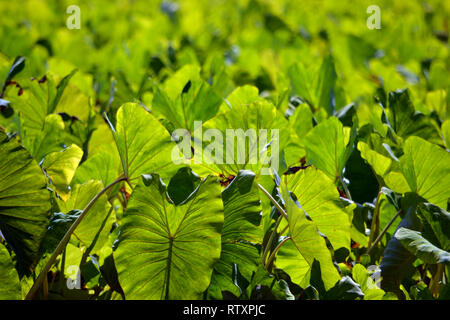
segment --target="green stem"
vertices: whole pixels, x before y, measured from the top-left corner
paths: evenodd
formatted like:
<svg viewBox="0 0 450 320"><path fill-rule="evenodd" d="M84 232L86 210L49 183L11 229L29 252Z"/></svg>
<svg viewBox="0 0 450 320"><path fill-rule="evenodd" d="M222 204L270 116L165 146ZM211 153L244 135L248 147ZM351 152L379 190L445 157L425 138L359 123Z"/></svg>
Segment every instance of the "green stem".
<svg viewBox="0 0 450 320"><path fill-rule="evenodd" d="M386 233L389 228L400 214L402 211L403 210L399 210L395 215L389 222L385 227L380 234L375 240L368 250L367 249L367 254L371 254L370 253L381 239L382 239L383 235Z"/></svg>
<svg viewBox="0 0 450 320"><path fill-rule="evenodd" d="M33 298L45 279L45 277L56 259L66 246L71 236L76 228L81 222L86 215L99 198L108 190L113 186L118 183L127 179L124 177L119 179L118 179L102 189L89 203L80 215L71 226L59 243L57 247L43 269L41 271L38 277L34 283L32 287L28 293L25 299L28 300L33 299Z"/></svg>
<svg viewBox="0 0 450 320"><path fill-rule="evenodd" d="M276 224L270 236L265 248L264 249L262 257L262 263L265 267L266 263L266 258L269 251L272 246L272 243L276 233L276 231L283 217L284 216L280 215L277 220Z"/></svg>
<svg viewBox="0 0 450 320"><path fill-rule="evenodd" d="M287 220L288 220L288 216L284 209L279 205L277 201L273 198L265 188L259 184L257 184L258 188L265 194L277 209L286 219Z"/></svg>
<svg viewBox="0 0 450 320"><path fill-rule="evenodd" d="M379 230L379 212L380 198L382 194L381 189L380 187L377 197L374 212L372 219L371 225L369 239L368 244L369 248L373 242L374 238L377 234Z"/></svg>
<svg viewBox="0 0 450 320"><path fill-rule="evenodd" d="M267 270L268 266L270 266L270 265L274 259L276 254L283 244L287 241L291 239L291 237L286 237L278 244L269 257L267 262L265 266L266 270Z"/></svg>

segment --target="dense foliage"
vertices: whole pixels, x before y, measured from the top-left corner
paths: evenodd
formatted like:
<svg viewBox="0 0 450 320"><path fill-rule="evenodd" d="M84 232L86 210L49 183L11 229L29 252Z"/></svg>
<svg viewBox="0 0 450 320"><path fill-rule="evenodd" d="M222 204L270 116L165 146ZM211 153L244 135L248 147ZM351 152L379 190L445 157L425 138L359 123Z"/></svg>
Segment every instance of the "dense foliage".
<svg viewBox="0 0 450 320"><path fill-rule="evenodd" d="M68 1L0 0L0 299L414 299L450 299L450 89L448 41L450 2L434 0L414 1L360 0L345 4L339 1L235 0L132 1L128 0ZM231 164L194 160L209 148L194 138L211 128L226 134L229 129L279 130L276 151L273 139L263 147L269 158L251 161L248 152L257 145L243 141L245 163L239 163L232 148ZM368 6L374 4L380 7L381 29L367 28ZM67 7L74 4L80 6L80 29L69 29ZM191 155L183 159L180 136L176 129L185 129ZM268 175L261 174L267 159L280 165Z"/></svg>

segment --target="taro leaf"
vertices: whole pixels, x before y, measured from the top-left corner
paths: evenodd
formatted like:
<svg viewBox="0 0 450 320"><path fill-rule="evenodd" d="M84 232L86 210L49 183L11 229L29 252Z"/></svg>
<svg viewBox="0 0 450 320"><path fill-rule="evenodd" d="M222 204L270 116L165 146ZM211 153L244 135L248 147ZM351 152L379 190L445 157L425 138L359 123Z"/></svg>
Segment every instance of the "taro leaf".
<svg viewBox="0 0 450 320"><path fill-rule="evenodd" d="M144 110L144 108L134 103L126 103L120 107L117 113L117 117L116 130L111 126L122 163L124 176L134 180L143 174L154 172L162 173L162 170L167 170L167 167L173 164L171 159L172 149L176 146L168 132L153 115Z"/></svg>
<svg viewBox="0 0 450 320"><path fill-rule="evenodd" d="M317 73L317 77L313 79L310 75L312 73L299 63L290 67L288 72L293 89L293 93L299 96L303 100L315 108L322 108L327 111L328 114L334 114L333 93L337 75L334 66L333 58L331 56L327 56L323 61L321 66Z"/></svg>
<svg viewBox="0 0 450 320"><path fill-rule="evenodd" d="M381 300L385 293L382 289L379 289L374 281L369 275L369 274L364 266L358 263L353 266L352 271L352 276L355 281L360 285L361 290L364 294L364 300Z"/></svg>
<svg viewBox="0 0 450 320"><path fill-rule="evenodd" d="M193 134L194 130L194 121L201 121L205 122L215 116L223 100L204 80L191 81L189 79L188 85L184 87L182 94L173 100L167 95L161 89L157 88L153 99L152 110L156 116L162 116L166 119L171 122L175 129L186 129Z"/></svg>
<svg viewBox="0 0 450 320"><path fill-rule="evenodd" d="M351 221L350 234L351 232L351 239L357 243L362 247L368 247L368 238L366 235L366 230L365 217L367 213L368 208L355 202L349 201L348 202L344 209L348 214Z"/></svg>
<svg viewBox="0 0 450 320"><path fill-rule="evenodd" d="M177 72L164 82L164 91L171 100L173 101L178 97L189 81L193 82L201 79L200 76L200 67L196 65L190 64L191 65L186 65L179 69Z"/></svg>
<svg viewBox="0 0 450 320"><path fill-rule="evenodd" d="M226 109L222 103L221 110L225 111L231 108L237 108L261 100L259 96L258 88L250 85L243 85L245 86L238 87L226 98L226 102L223 103L227 105Z"/></svg>
<svg viewBox="0 0 450 320"><path fill-rule="evenodd" d="M321 233L325 234L330 241L334 249L337 250L342 247L350 251L350 231L351 223L348 215L345 211L340 203L339 193L334 184L323 172L313 167L310 167L304 170L301 170L294 175L288 177L290 178L288 184L289 188L296 196L301 207L314 222Z"/></svg>
<svg viewBox="0 0 450 320"><path fill-rule="evenodd" d="M324 58L324 60L320 68L320 70L316 79L315 84L316 106L322 108L326 110L329 115L333 114L335 110L333 95L334 90L337 77L332 56L330 55Z"/></svg>
<svg viewBox="0 0 450 320"><path fill-rule="evenodd" d="M319 262L322 273L322 277L325 288L327 290L334 286L340 278L339 274L333 263L330 251L327 247L325 239L319 234L316 223L308 219L304 210L298 208L289 196L287 187L282 184L282 192L286 205L289 224L289 228L290 236L295 245L302 256L311 267L315 259Z"/></svg>
<svg viewBox="0 0 450 320"><path fill-rule="evenodd" d="M222 233L222 248L220 260L215 265L210 287L208 290L208 296L215 299L219 299L223 296L221 291L226 290L239 297L240 293L233 280L233 265L236 264L239 269L240 275L245 278L248 283L251 279L252 273L257 269L259 262L259 252L256 245L262 242L262 232L260 226L262 212L258 190L255 181L255 174L247 169L239 172L233 181L222 193L222 197L224 205L224 223Z"/></svg>
<svg viewBox="0 0 450 320"><path fill-rule="evenodd" d="M376 198L379 190L377 178L371 168L363 159L359 150L355 149L354 148L346 163L344 173L344 177L350 181L348 188L353 201L360 203L371 202L375 198Z"/></svg>
<svg viewBox="0 0 450 320"><path fill-rule="evenodd" d="M435 125L433 124L432 119L427 117L423 114L416 112L408 93L407 89L389 92L389 106L386 110L388 120L391 127L395 132L398 135L405 139L410 136L419 136L428 141L431 141L435 143L439 143L442 141Z"/></svg>
<svg viewBox="0 0 450 320"><path fill-rule="evenodd" d="M404 146L404 154L400 160L402 171L411 190L430 202L440 207L445 208L450 195L450 153L443 149L418 137L413 136L407 139Z"/></svg>
<svg viewBox="0 0 450 320"><path fill-rule="evenodd" d="M73 241L86 248L90 246L96 237L96 235L104 220L108 213L110 206L106 193L97 200L88 213L77 227L72 236ZM58 204L62 212L68 213L72 210L84 210L94 196L102 190L103 184L99 181L91 180L81 185L75 185L68 200L64 202L65 201L58 200ZM106 224L110 227L105 227L96 241L94 252L98 249L100 249L107 240L110 229L115 220L112 214Z"/></svg>
<svg viewBox="0 0 450 320"><path fill-rule="evenodd" d="M439 242L440 245L444 250L449 251L450 249L450 213L432 204L429 203L419 204L419 212L421 216L425 218L425 219L431 227L436 238Z"/></svg>
<svg viewBox="0 0 450 320"><path fill-rule="evenodd" d="M335 117L330 117L330 118L320 123L310 131L303 141L306 149L306 156L307 160L325 173L334 181L340 176L348 158L346 148L347 143L342 123Z"/></svg>
<svg viewBox="0 0 450 320"><path fill-rule="evenodd" d="M187 167L183 167L178 170L176 174L172 177L167 188L168 194L170 198L174 203L176 205L180 204L183 201L195 190L201 180L199 176L194 173L191 169Z"/></svg>
<svg viewBox="0 0 450 320"><path fill-rule="evenodd" d="M49 75L44 76L41 80L34 79L29 81L23 85L25 89L22 95L18 96L16 93L9 94L9 98L14 109L15 110L20 113L23 124L23 131L26 131L26 134L31 137L38 136L44 126L46 116L54 112L59 101L70 79L75 71L73 71L61 80L56 87L53 77Z"/></svg>
<svg viewBox="0 0 450 320"><path fill-rule="evenodd" d="M450 119L446 119L442 124L441 129L444 142L447 149L450 149Z"/></svg>
<svg viewBox="0 0 450 320"><path fill-rule="evenodd" d="M184 202L177 206L171 203L166 193L166 188L157 174L143 176L142 180L135 188L130 198L122 222L118 245L114 255L120 283L127 299L200 299L209 285L214 266L220 256L221 234L224 218L219 183L210 177L205 178L193 193Z"/></svg>
<svg viewBox="0 0 450 320"><path fill-rule="evenodd" d="M26 149L20 146L16 139L8 137L4 132L0 130L0 229L6 240L14 250L18 258L20 267L25 270L33 266L38 259L40 245L46 231L49 220L51 204L50 203L50 195L46 187L47 186L46 179L41 169L33 159Z"/></svg>
<svg viewBox="0 0 450 320"><path fill-rule="evenodd" d="M360 285L355 282L348 276L344 276L343 278L338 281L334 287L327 291L325 295L321 298L324 300L352 300L358 298L363 298L364 294L361 290Z"/></svg>
<svg viewBox="0 0 450 320"><path fill-rule="evenodd" d="M19 57L16 57L11 67L5 80L5 84L12 80L14 77L16 75L24 69L25 65L25 57L21 56L17 56Z"/></svg>
<svg viewBox="0 0 450 320"><path fill-rule="evenodd" d="M102 150L102 151L88 158L77 170L73 182L79 184L83 183L91 179L100 180L106 186L113 182L120 174L121 161L117 153L109 150Z"/></svg>
<svg viewBox="0 0 450 320"><path fill-rule="evenodd" d="M291 166L300 163L302 157L306 155L305 147L303 141L303 139L306 135L313 127L313 115L309 107L305 102L296 108L294 113L289 119L290 129L291 133L291 143L286 147L285 152L285 157L288 166Z"/></svg>
<svg viewBox="0 0 450 320"><path fill-rule="evenodd" d="M79 216L83 212L80 210L73 210L67 213L56 212L51 216L47 232L43 240L41 248L41 255L52 254L70 227ZM40 264L42 260L41 257Z"/></svg>
<svg viewBox="0 0 450 320"><path fill-rule="evenodd" d="M51 114L47 116L46 115L43 126L40 131L35 134L30 134L26 127L24 127L24 132L22 136L23 145L27 148L35 159L39 162L47 155L50 153L59 151L63 148L65 135L64 129L65 127L63 120L58 114Z"/></svg>
<svg viewBox="0 0 450 320"><path fill-rule="evenodd" d="M212 138L208 142L204 138L203 145L203 159L202 166L216 173L221 173L228 177L230 175L235 175L241 170L247 169L252 171L259 175L261 168L267 170L270 165L277 170L276 165L276 161L278 158L278 167L282 167L279 157L289 138L289 132L285 129L288 123L275 107L270 103L266 101L260 101L245 105L239 105L217 116L206 123L203 128L205 135L212 132ZM223 142L219 142L217 138L222 138Z"/></svg>
<svg viewBox="0 0 450 320"><path fill-rule="evenodd" d="M293 242L294 241L286 241L281 247L277 253L275 264L276 267L281 269L287 273L291 279L292 282L299 285L303 283L303 279L307 276L310 269L310 266L303 256L302 256Z"/></svg>
<svg viewBox="0 0 450 320"><path fill-rule="evenodd" d="M0 300L22 300L21 288L18 274L14 266L13 262L7 249L4 245L0 243Z"/></svg>
<svg viewBox="0 0 450 320"><path fill-rule="evenodd" d="M299 96L303 100L309 104L314 106L315 101L315 97L313 94L311 86L313 81L312 80L310 74L301 63L298 63L293 65L289 68L288 73L291 83L293 89L293 93Z"/></svg>
<svg viewBox="0 0 450 320"><path fill-rule="evenodd" d="M67 200L69 196L70 190L69 186L71 182L80 161L83 155L83 151L76 145L72 145L63 151L49 154L45 157L42 167L49 177L58 194L63 200Z"/></svg>
<svg viewBox="0 0 450 320"><path fill-rule="evenodd" d="M434 245L422 236L420 232L401 227L397 230L394 237L398 239L404 246L406 248L418 258L426 263L433 264L443 263L449 265L450 265L450 253L439 248Z"/></svg>
<svg viewBox="0 0 450 320"><path fill-rule="evenodd" d="M250 283L247 289L247 295L250 300L294 300L295 298L290 291L287 284L284 280L278 280L272 275L260 264L259 267L254 273Z"/></svg>
<svg viewBox="0 0 450 320"><path fill-rule="evenodd" d="M357 147L360 152L363 159L366 160L373 170L378 176L382 177L388 172L391 165L392 160L377 152L371 149L368 144L359 141Z"/></svg>
<svg viewBox="0 0 450 320"><path fill-rule="evenodd" d="M400 242L396 237L392 237L389 241L383 255L380 266L382 279L381 288L386 291L394 292L399 296L404 296L399 288L401 281L410 270L411 269L411 265L415 258ZM421 226L420 222L416 216L415 211L415 206L410 206L406 210L406 214L396 229L404 228L420 230Z"/></svg>
<svg viewBox="0 0 450 320"><path fill-rule="evenodd" d="M61 79L56 88L56 92L55 97L51 101L48 107L49 107L48 111L53 111L55 110L70 80L77 71L77 69L74 69L67 75Z"/></svg>
<svg viewBox="0 0 450 320"><path fill-rule="evenodd" d="M401 172L395 171L391 171L386 175L384 176L384 180L387 186L394 191L400 194L402 194L406 193L410 191L410 188L404 176Z"/></svg>
<svg viewBox="0 0 450 320"><path fill-rule="evenodd" d="M115 263L113 254L111 253L104 259L104 263L100 266L100 271L102 275L102 276L111 288L113 290L117 292L123 296L123 291L119 283L116 266Z"/></svg>

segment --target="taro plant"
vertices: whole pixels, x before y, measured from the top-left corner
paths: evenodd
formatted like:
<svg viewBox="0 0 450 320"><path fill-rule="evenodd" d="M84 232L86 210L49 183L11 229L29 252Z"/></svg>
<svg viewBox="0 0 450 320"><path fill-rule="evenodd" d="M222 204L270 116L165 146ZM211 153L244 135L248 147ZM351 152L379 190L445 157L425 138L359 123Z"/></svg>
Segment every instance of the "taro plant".
<svg viewBox="0 0 450 320"><path fill-rule="evenodd" d="M83 18L79 30L68 29L58 15L64 8L49 1L2 4L0 72L0 299L164 299L397 300L450 299L450 127L449 123L448 30L439 30L448 19L449 5L430 0L428 12L416 0L401 7L385 4L392 14L384 16L381 31L366 28L365 1L356 1L351 10L331 1L324 1L320 10L309 4L298 5L294 2L235 1L219 3L185 0L178 6L166 1L160 5L137 0L125 7L117 1L100 0L87 9L87 1L79 1ZM398 25L396 16L405 11L415 18Z"/></svg>

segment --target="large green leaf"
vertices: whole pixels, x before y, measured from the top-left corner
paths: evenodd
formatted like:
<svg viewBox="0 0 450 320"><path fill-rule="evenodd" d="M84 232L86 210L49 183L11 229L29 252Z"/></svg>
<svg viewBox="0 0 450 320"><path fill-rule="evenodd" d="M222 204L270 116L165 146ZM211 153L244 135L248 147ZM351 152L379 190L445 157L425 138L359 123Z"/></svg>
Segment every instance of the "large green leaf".
<svg viewBox="0 0 450 320"><path fill-rule="evenodd" d="M186 129L193 134L194 130L194 121L206 121L215 116L223 100L207 83L202 80L196 81L189 81L186 86L180 94L182 94L174 100L171 100L161 89L157 88L153 101L152 110L157 116L162 116L172 123L173 129Z"/></svg>
<svg viewBox="0 0 450 320"><path fill-rule="evenodd" d="M183 167L178 170L176 174L171 178L167 188L168 194L171 200L177 205L184 201L196 188L201 181L200 177L193 172L190 167Z"/></svg>
<svg viewBox="0 0 450 320"><path fill-rule="evenodd" d="M89 247L96 238L95 250L100 249L103 244L107 241L108 235L115 220L112 214L106 222L108 227L104 228L96 240L97 232L102 224L107 215L110 207L106 193L97 200L88 213L77 227L72 236L72 241L79 244L82 247ZM92 199L103 189L103 185L100 181L90 180L81 185L75 185L68 200L64 201L58 200L58 204L62 212L67 213L71 212L73 210L84 210Z"/></svg>
<svg viewBox="0 0 450 320"><path fill-rule="evenodd" d="M289 132L283 129L288 125L286 120L272 104L266 101L259 101L245 105L238 105L226 112L219 115L205 123L203 130L205 136L211 133L209 140L210 144L205 137L200 145L193 146L197 150L202 147L203 151L202 157L197 160L194 154L194 163L201 161L201 166L215 173L221 173L226 176L235 175L241 170L248 169L259 175L261 167L267 170L270 165L276 170L276 159L281 168L280 154L289 139Z"/></svg>
<svg viewBox="0 0 450 320"><path fill-rule="evenodd" d="M121 163L120 157L114 149L108 150L103 150L96 154L90 157L77 169L73 182L76 183L81 184L91 179L98 180L102 181L105 186L106 186L113 182L120 175ZM114 145L110 145L113 149Z"/></svg>
<svg viewBox="0 0 450 320"><path fill-rule="evenodd" d="M288 274L292 282L299 285L303 284L305 280L310 271L310 265L304 257L300 253L293 241L286 241L281 247L277 253L275 264L276 267L281 269Z"/></svg>
<svg viewBox="0 0 450 320"><path fill-rule="evenodd" d="M156 172L161 173L173 164L171 156L172 154L172 149L176 147L169 134L156 118L139 105L134 103L126 103L120 107L117 113L117 122L116 127L113 131L119 153L121 158L124 176L130 179L137 179L141 174Z"/></svg>
<svg viewBox="0 0 450 320"><path fill-rule="evenodd" d="M326 56L322 63L319 70L315 73L312 72L306 69L303 64L299 63L292 65L289 69L288 73L290 78L294 93L300 96L300 98L315 108L322 108L327 111L328 114L333 114L334 110L333 99L333 93L337 76L336 73L332 56Z"/></svg>
<svg viewBox="0 0 450 320"><path fill-rule="evenodd" d="M320 123L310 131L303 141L306 149L306 157L308 161L327 174L334 181L340 176L347 160L346 155L346 148L348 141L346 137L342 123L335 117L330 117L330 118Z"/></svg>
<svg viewBox="0 0 450 320"><path fill-rule="evenodd" d="M221 234L223 223L223 205L221 201L220 186L213 178L206 178L184 202L176 206L167 198L166 188L157 174L143 176L143 180L135 188L130 198L122 223L118 246L114 254L120 283L124 291L126 299L199 299L209 285L214 266L220 256Z"/></svg>
<svg viewBox="0 0 450 320"><path fill-rule="evenodd" d="M286 186L282 184L282 189L283 199L285 200L289 224L289 234L294 244L302 256L311 267L315 260L319 262L323 281L326 290L332 288L340 278L339 274L333 263L331 253L327 247L325 239L319 233L316 223L308 219L304 210L299 208L290 197Z"/></svg>
<svg viewBox="0 0 450 320"><path fill-rule="evenodd" d="M428 224L431 228L436 238L439 242L440 246L445 250L450 251L450 213L432 204L428 203L424 203L419 206L419 212L422 217L424 217Z"/></svg>
<svg viewBox="0 0 450 320"><path fill-rule="evenodd" d="M333 114L335 110L335 106L333 105L334 99L334 92L337 75L335 70L333 58L331 55L329 55L324 59L315 82L315 86L316 106L325 109L329 114Z"/></svg>
<svg viewBox="0 0 450 320"><path fill-rule="evenodd" d="M382 177L390 170L392 160L389 158L371 149L368 144L364 143L365 142L359 141L357 147L361 153L361 157L369 163L373 170L378 176Z"/></svg>
<svg viewBox="0 0 450 320"><path fill-rule="evenodd" d="M56 114L51 114L47 116L46 115L43 126L40 131L31 134L25 126L22 135L22 142L25 148L27 148L35 159L39 162L47 155L53 152L57 152L63 149L65 140L65 125L60 115Z"/></svg>
<svg viewBox="0 0 450 320"><path fill-rule="evenodd" d="M20 116L20 128L18 128L22 138L23 144L39 162L47 154L51 152L59 151L62 147L64 137L62 133L65 125L59 115L53 114L70 80L76 71L74 70L56 84L52 75L48 74L40 79L31 79L21 84L26 88L20 96L12 92L10 96L12 107L17 111Z"/></svg>
<svg viewBox="0 0 450 320"><path fill-rule="evenodd" d="M355 264L352 269L352 276L355 281L361 286L361 290L364 294L364 300L381 300L385 293L382 289L378 288L376 283L370 276L367 270L363 265L359 264Z"/></svg>
<svg viewBox="0 0 450 320"><path fill-rule="evenodd" d="M50 194L46 188L47 184L46 179L41 169L32 158L28 151L21 147L15 138L11 138L0 129L0 229L6 240L11 246L17 255L20 263L24 268L28 268L34 264L38 258L40 244L44 236L49 222L50 210Z"/></svg>
<svg viewBox="0 0 450 320"><path fill-rule="evenodd" d="M441 139L436 125L431 118L427 117L423 114L416 111L409 96L408 90L404 89L389 93L389 106L386 110L388 120L390 125L396 134L406 139L410 136L419 136L434 143L441 143Z"/></svg>
<svg viewBox="0 0 450 320"><path fill-rule="evenodd" d="M320 232L326 235L335 250L342 248L350 249L350 231L351 223L348 215L340 203L340 197L335 185L323 172L314 167L310 167L304 170L301 170L294 175L288 177L288 184L289 188L296 196L301 207L314 222L317 226Z"/></svg>
<svg viewBox="0 0 450 320"><path fill-rule="evenodd" d="M305 102L296 108L294 113L289 118L291 141L284 151L287 164L289 166L301 163L301 158L306 155L303 139L306 135L313 127L313 115L309 106Z"/></svg>
<svg viewBox="0 0 450 320"><path fill-rule="evenodd" d="M55 188L60 197L64 200L67 200L70 192L69 186L71 182L80 161L83 155L83 151L76 145L72 145L62 151L49 154L45 157L42 167L50 178L52 184Z"/></svg>
<svg viewBox="0 0 450 320"><path fill-rule="evenodd" d="M222 112L226 111L230 108L236 108L240 106L247 105L251 103L263 99L259 95L258 88L253 86L247 85L243 85L245 86L238 87L229 95L227 96L226 101L221 106L221 110Z"/></svg>
<svg viewBox="0 0 450 320"><path fill-rule="evenodd" d="M238 296L240 295L238 288L235 284L233 275L234 271L234 263L238 268L241 276L249 282L253 272L257 269L259 262L259 254L256 244L262 243L262 233L260 225L262 211L259 196L259 191L255 183L255 174L247 169L239 172L231 184L222 192L222 196L224 205L224 223L222 233L222 245L221 258L215 265L210 287L208 290L209 297L216 299L222 299L222 291L226 290Z"/></svg>
<svg viewBox="0 0 450 320"><path fill-rule="evenodd" d="M411 269L411 265L415 258L412 253L405 249L405 248L398 239L394 236L389 241L383 255L380 265L382 279L381 286L382 290L395 292L399 297L404 295L399 288L401 281L410 270ZM415 213L416 205L410 205L408 204L403 206L403 210L407 213L399 224L396 231L401 228L405 228L417 230L421 230L421 225Z"/></svg>
<svg viewBox="0 0 450 320"><path fill-rule="evenodd" d="M397 230L394 236L412 253L426 263L432 264L443 263L450 265L450 253L443 250L437 247L430 242L424 238L420 232L401 227Z"/></svg>
<svg viewBox="0 0 450 320"><path fill-rule="evenodd" d="M8 251L4 245L0 243L0 300L18 300L22 299L21 289L18 275L12 260Z"/></svg>
<svg viewBox="0 0 450 320"><path fill-rule="evenodd" d="M404 147L404 154L400 159L402 171L411 190L432 203L440 207L445 208L450 195L450 153L443 149L418 137L412 136L406 140Z"/></svg>

